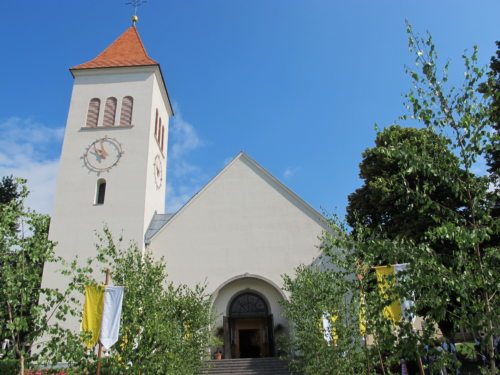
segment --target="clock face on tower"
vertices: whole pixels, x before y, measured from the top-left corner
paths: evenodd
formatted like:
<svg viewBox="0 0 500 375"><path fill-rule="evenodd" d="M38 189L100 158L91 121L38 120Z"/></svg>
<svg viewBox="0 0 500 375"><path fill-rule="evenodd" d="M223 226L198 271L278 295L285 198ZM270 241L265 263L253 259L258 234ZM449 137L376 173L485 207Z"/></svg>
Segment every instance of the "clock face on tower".
<svg viewBox="0 0 500 375"><path fill-rule="evenodd" d="M107 172L112 168L117 165L123 154L122 146L116 139L105 136L94 141L87 147L84 153L83 158L85 166L91 171L97 172L98 174L102 172Z"/></svg>
<svg viewBox="0 0 500 375"><path fill-rule="evenodd" d="M162 185L163 179L163 171L161 159L159 155L156 155L153 165L153 172L154 176L155 184L158 190Z"/></svg>

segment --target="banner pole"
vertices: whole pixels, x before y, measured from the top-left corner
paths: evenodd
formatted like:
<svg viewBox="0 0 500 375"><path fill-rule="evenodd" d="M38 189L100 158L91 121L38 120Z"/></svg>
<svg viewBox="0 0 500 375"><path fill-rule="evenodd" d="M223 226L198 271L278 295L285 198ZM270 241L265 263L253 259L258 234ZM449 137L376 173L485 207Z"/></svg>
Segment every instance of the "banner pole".
<svg viewBox="0 0 500 375"><path fill-rule="evenodd" d="M419 371L420 375L425 375L424 369L423 366L422 360L418 352L417 353L417 360L419 368Z"/></svg>
<svg viewBox="0 0 500 375"><path fill-rule="evenodd" d="M96 375L100 375L101 365L101 361L103 346L99 339L98 344L98 351L97 366ZM109 283L110 275L110 270L108 269L106 269L105 283L104 284L106 287Z"/></svg>

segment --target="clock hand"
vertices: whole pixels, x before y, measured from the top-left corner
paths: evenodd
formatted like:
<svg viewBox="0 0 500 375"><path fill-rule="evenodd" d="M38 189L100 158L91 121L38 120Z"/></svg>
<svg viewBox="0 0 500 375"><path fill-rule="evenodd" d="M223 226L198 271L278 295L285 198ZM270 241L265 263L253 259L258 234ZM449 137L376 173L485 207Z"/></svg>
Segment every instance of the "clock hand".
<svg viewBox="0 0 500 375"><path fill-rule="evenodd" d="M103 139L100 140L100 145L102 156L104 159L109 155L107 151L105 150L103 142L105 140Z"/></svg>
<svg viewBox="0 0 500 375"><path fill-rule="evenodd" d="M102 154L101 150L97 149L95 144L93 145L94 153L94 154L100 158L104 158Z"/></svg>

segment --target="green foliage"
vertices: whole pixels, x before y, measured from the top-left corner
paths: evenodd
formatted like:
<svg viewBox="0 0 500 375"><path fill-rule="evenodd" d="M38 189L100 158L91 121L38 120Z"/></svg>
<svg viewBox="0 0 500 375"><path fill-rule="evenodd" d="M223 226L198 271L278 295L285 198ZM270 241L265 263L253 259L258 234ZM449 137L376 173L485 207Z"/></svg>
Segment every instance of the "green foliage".
<svg viewBox="0 0 500 375"><path fill-rule="evenodd" d="M105 269L111 269L115 284L125 286L125 293L120 340L112 349L106 361L110 373L185 374L195 374L199 372L211 335L209 329L211 321L210 302L203 287L198 285L191 289L184 285L178 286L166 282L166 267L163 260L155 260L151 253L139 251L133 244L125 250L115 243L109 230L105 229L96 248L96 257L85 260L74 259L68 262L54 254L56 244L48 240L49 218L26 209L23 204L28 192L23 181L19 180L10 186L15 186L17 197L0 206L0 286L0 339L10 339L11 345L3 356L14 359L19 366L18 373L24 373L25 364L34 369L38 364L46 365L67 362L69 373L81 373L92 370L96 363L96 350L88 351L83 344L86 334L76 333L66 328L66 319L79 320L82 314L82 297L85 285L102 281L93 279L96 274L103 274ZM52 269L61 269L61 285L68 285L61 290L41 287L43 265Z"/></svg>
<svg viewBox="0 0 500 375"><path fill-rule="evenodd" d="M488 147L486 157L492 182L494 183L497 193L500 186L500 41L496 42L497 49L496 54L491 59L490 68L487 75L487 80L480 86L479 91L484 95L485 99L490 100L489 113L490 120L494 131L491 144Z"/></svg>
<svg viewBox="0 0 500 375"><path fill-rule="evenodd" d="M284 283L284 288L291 296L290 301L283 301L284 314L293 324L293 333L292 350L299 355L291 364L299 373L308 374L333 374L362 373L365 365L365 352L360 349L361 339L358 321L352 318L357 316L356 311L359 307L348 297L351 292L349 280L345 279L335 271L322 270L319 268L299 267L294 278L285 276ZM328 343L324 338L322 323L322 317L325 312L334 317L332 334L334 343Z"/></svg>
<svg viewBox="0 0 500 375"><path fill-rule="evenodd" d="M458 308L453 310L455 325L486 333L491 374L496 372L493 348L493 336L495 332L495 325L499 320L500 305L498 295L499 287L497 274L500 268L498 247L490 242L491 238L498 235L498 219L492 216L492 211L496 200L490 195L487 177L474 176L472 169L476 162L486 155L493 141L491 109L494 105L490 97L477 94L486 70L477 66L477 50L475 46L471 55L463 55L465 68L463 85L459 90L447 86L448 76L448 63L444 65L443 73L438 73L437 53L429 34L425 39L415 35L408 25L409 45L411 51L415 52L416 71L408 69L414 87L407 96L410 113L415 119L424 123L426 127L449 138L449 147L459 158L460 166L466 173L462 178L452 179L455 173L452 167L446 168L439 171L443 177L453 182L453 188L466 202L464 209L453 212L453 216L428 233L429 245L426 252L432 256L436 253L431 243L439 241L451 241L455 247L450 264L444 265L437 263L434 271L435 279L441 278L447 289L455 295ZM422 255L415 259L414 263L425 263ZM421 193L422 198L433 204L432 198ZM449 301L444 300L444 309ZM435 307L429 314L436 312Z"/></svg>
<svg viewBox="0 0 500 375"><path fill-rule="evenodd" d="M133 244L123 250L121 246L121 240L116 244L109 230L105 228L103 234L99 236L97 266L103 273L105 269L111 269L113 284L125 286L120 336L119 340L111 350L108 362L110 368L118 373L173 374L197 374L201 367L211 335L209 328L211 323L210 300L203 287L198 285L191 289L185 285L175 286L167 281L166 265L162 259L156 260L149 251L143 253Z"/></svg>
<svg viewBox="0 0 500 375"><path fill-rule="evenodd" d="M416 363L418 356L422 354L422 345L430 342L433 331L429 329L417 334L412 328L411 322L408 318L394 324L384 316L383 309L395 300L407 299L413 296L413 291L399 285L388 291L384 298L379 292L374 272L370 269L378 255L373 254L373 247L384 251L391 247L391 253L405 245L402 241L375 239L367 240L367 233L362 232L363 228L355 234L348 232L346 227L337 220L332 220L329 231L324 234L322 244L323 258L319 264L299 267L294 278L285 275L285 290L290 293L290 300L284 302L284 312L293 324L294 330L292 350L299 355L294 360L294 367L305 374L343 374L348 373L371 374L379 373L383 371L387 374L396 373L401 359ZM338 338L335 345L328 345L323 336L320 321L323 312L327 312L338 317L332 325Z"/></svg>
<svg viewBox="0 0 500 375"><path fill-rule="evenodd" d="M465 206L465 202L454 189L453 180L463 177L464 172L460 170L458 158L447 148L448 140L429 129L404 128L394 125L378 133L375 142L375 147L367 149L363 154L363 159L360 165L360 176L364 181L363 186L350 195L347 210L347 221L354 229L358 224L379 231L389 238L403 237L419 242L423 241L427 232L432 228L439 226L440 222L448 220L452 214ZM449 169L455 174L452 179L443 179L440 170ZM432 201L420 198L422 193L428 195ZM441 250L446 254L448 247L444 245Z"/></svg>
<svg viewBox="0 0 500 375"><path fill-rule="evenodd" d="M24 201L28 194L23 180L17 180L12 186L16 186L16 191L8 202L0 205L0 266L2 270L0 277L0 340L8 339L11 343L4 356L19 359L21 374L26 361L37 360L34 351L45 335L50 334L51 338L41 351L36 353L55 360L72 347L64 345L77 340L76 335L62 328L60 324L70 315L78 315L77 303L70 298L77 284L72 283L66 291L53 290L41 287L43 264L61 262L54 254L54 243L48 240L49 217L24 208ZM65 272L72 275L72 281L82 276L83 270L78 270L68 265Z"/></svg>
<svg viewBox="0 0 500 375"><path fill-rule="evenodd" d="M19 190L23 186L21 181L17 181L12 175L10 176L4 176L0 182L0 204L5 204L9 203L13 201L17 201L24 192Z"/></svg>
<svg viewBox="0 0 500 375"><path fill-rule="evenodd" d="M476 356L475 348L473 343L460 343L462 344L457 344L457 352L462 355L466 358L470 360L474 360Z"/></svg>
<svg viewBox="0 0 500 375"><path fill-rule="evenodd" d="M491 58L490 69L488 73L486 82L483 82L479 89L486 100L490 100L489 112L489 116L493 130L491 142L487 147L486 154L486 158L491 184L493 185L490 193L494 206L491 212L492 217L496 219L497 230L492 235L488 245L499 248L500 244L499 225L498 218L500 218L500 41L496 42L497 48L496 54Z"/></svg>
<svg viewBox="0 0 500 375"><path fill-rule="evenodd" d="M436 49L430 35L424 38L414 34L408 24L409 48L415 55L415 69L406 68L413 87L406 97L409 114L401 119L424 125L423 129L391 127L377 133L376 147L366 150L361 167L361 175L365 182L364 186L351 195L348 216L352 231L335 222L324 236L322 250L328 261L323 269L299 267L295 280L285 278L286 289L291 293L290 303L285 304L285 310L298 332L292 345L298 353L298 368L306 373L334 373L337 364L366 363L364 370L357 368L357 373L393 372L402 358L412 361L424 356L426 346L435 361L431 371L437 373L444 367L451 369L457 366L455 356L435 349L439 346L434 337L437 323L449 322L448 328L441 324L445 334L459 328L484 334L489 362L488 374L497 374L493 349L493 335L497 334L500 308L498 274L500 270L500 251L492 238L498 235L498 218L491 214L497 200L489 190L489 178L473 174L474 166L490 151L495 135L491 120L492 96L481 96L478 91L486 70L477 66L477 47L470 55L464 54L465 75L461 89L448 85L448 63L441 69L438 64ZM345 358L330 357L335 350L321 342L321 333L313 328L320 310L348 311L349 320L340 320L338 330L354 340L357 350L344 349ZM386 295L381 295L373 271L375 265L405 263L410 265ZM415 301L410 312L423 318L425 324L420 328L413 327L408 314L405 319L391 323L383 314L383 309L398 299ZM356 322L361 305L366 319L366 333L373 342L367 348L359 345ZM344 303L344 309L336 307L333 297L337 304Z"/></svg>
<svg viewBox="0 0 500 375"><path fill-rule="evenodd" d="M13 374L17 374L19 371L19 363L17 360L11 359L1 359L0 362L0 374L4 374L8 375Z"/></svg>

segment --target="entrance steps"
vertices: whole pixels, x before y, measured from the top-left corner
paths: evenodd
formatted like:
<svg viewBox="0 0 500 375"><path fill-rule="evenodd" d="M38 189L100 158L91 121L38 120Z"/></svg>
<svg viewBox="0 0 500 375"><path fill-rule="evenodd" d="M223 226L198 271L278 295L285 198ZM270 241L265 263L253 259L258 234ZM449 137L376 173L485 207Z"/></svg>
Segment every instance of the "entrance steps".
<svg viewBox="0 0 500 375"><path fill-rule="evenodd" d="M206 362L206 366L202 371L200 375L223 375L227 374L250 375L288 375L292 374L289 370L287 361L276 358L268 357L270 358L254 358L234 359L212 360Z"/></svg>

